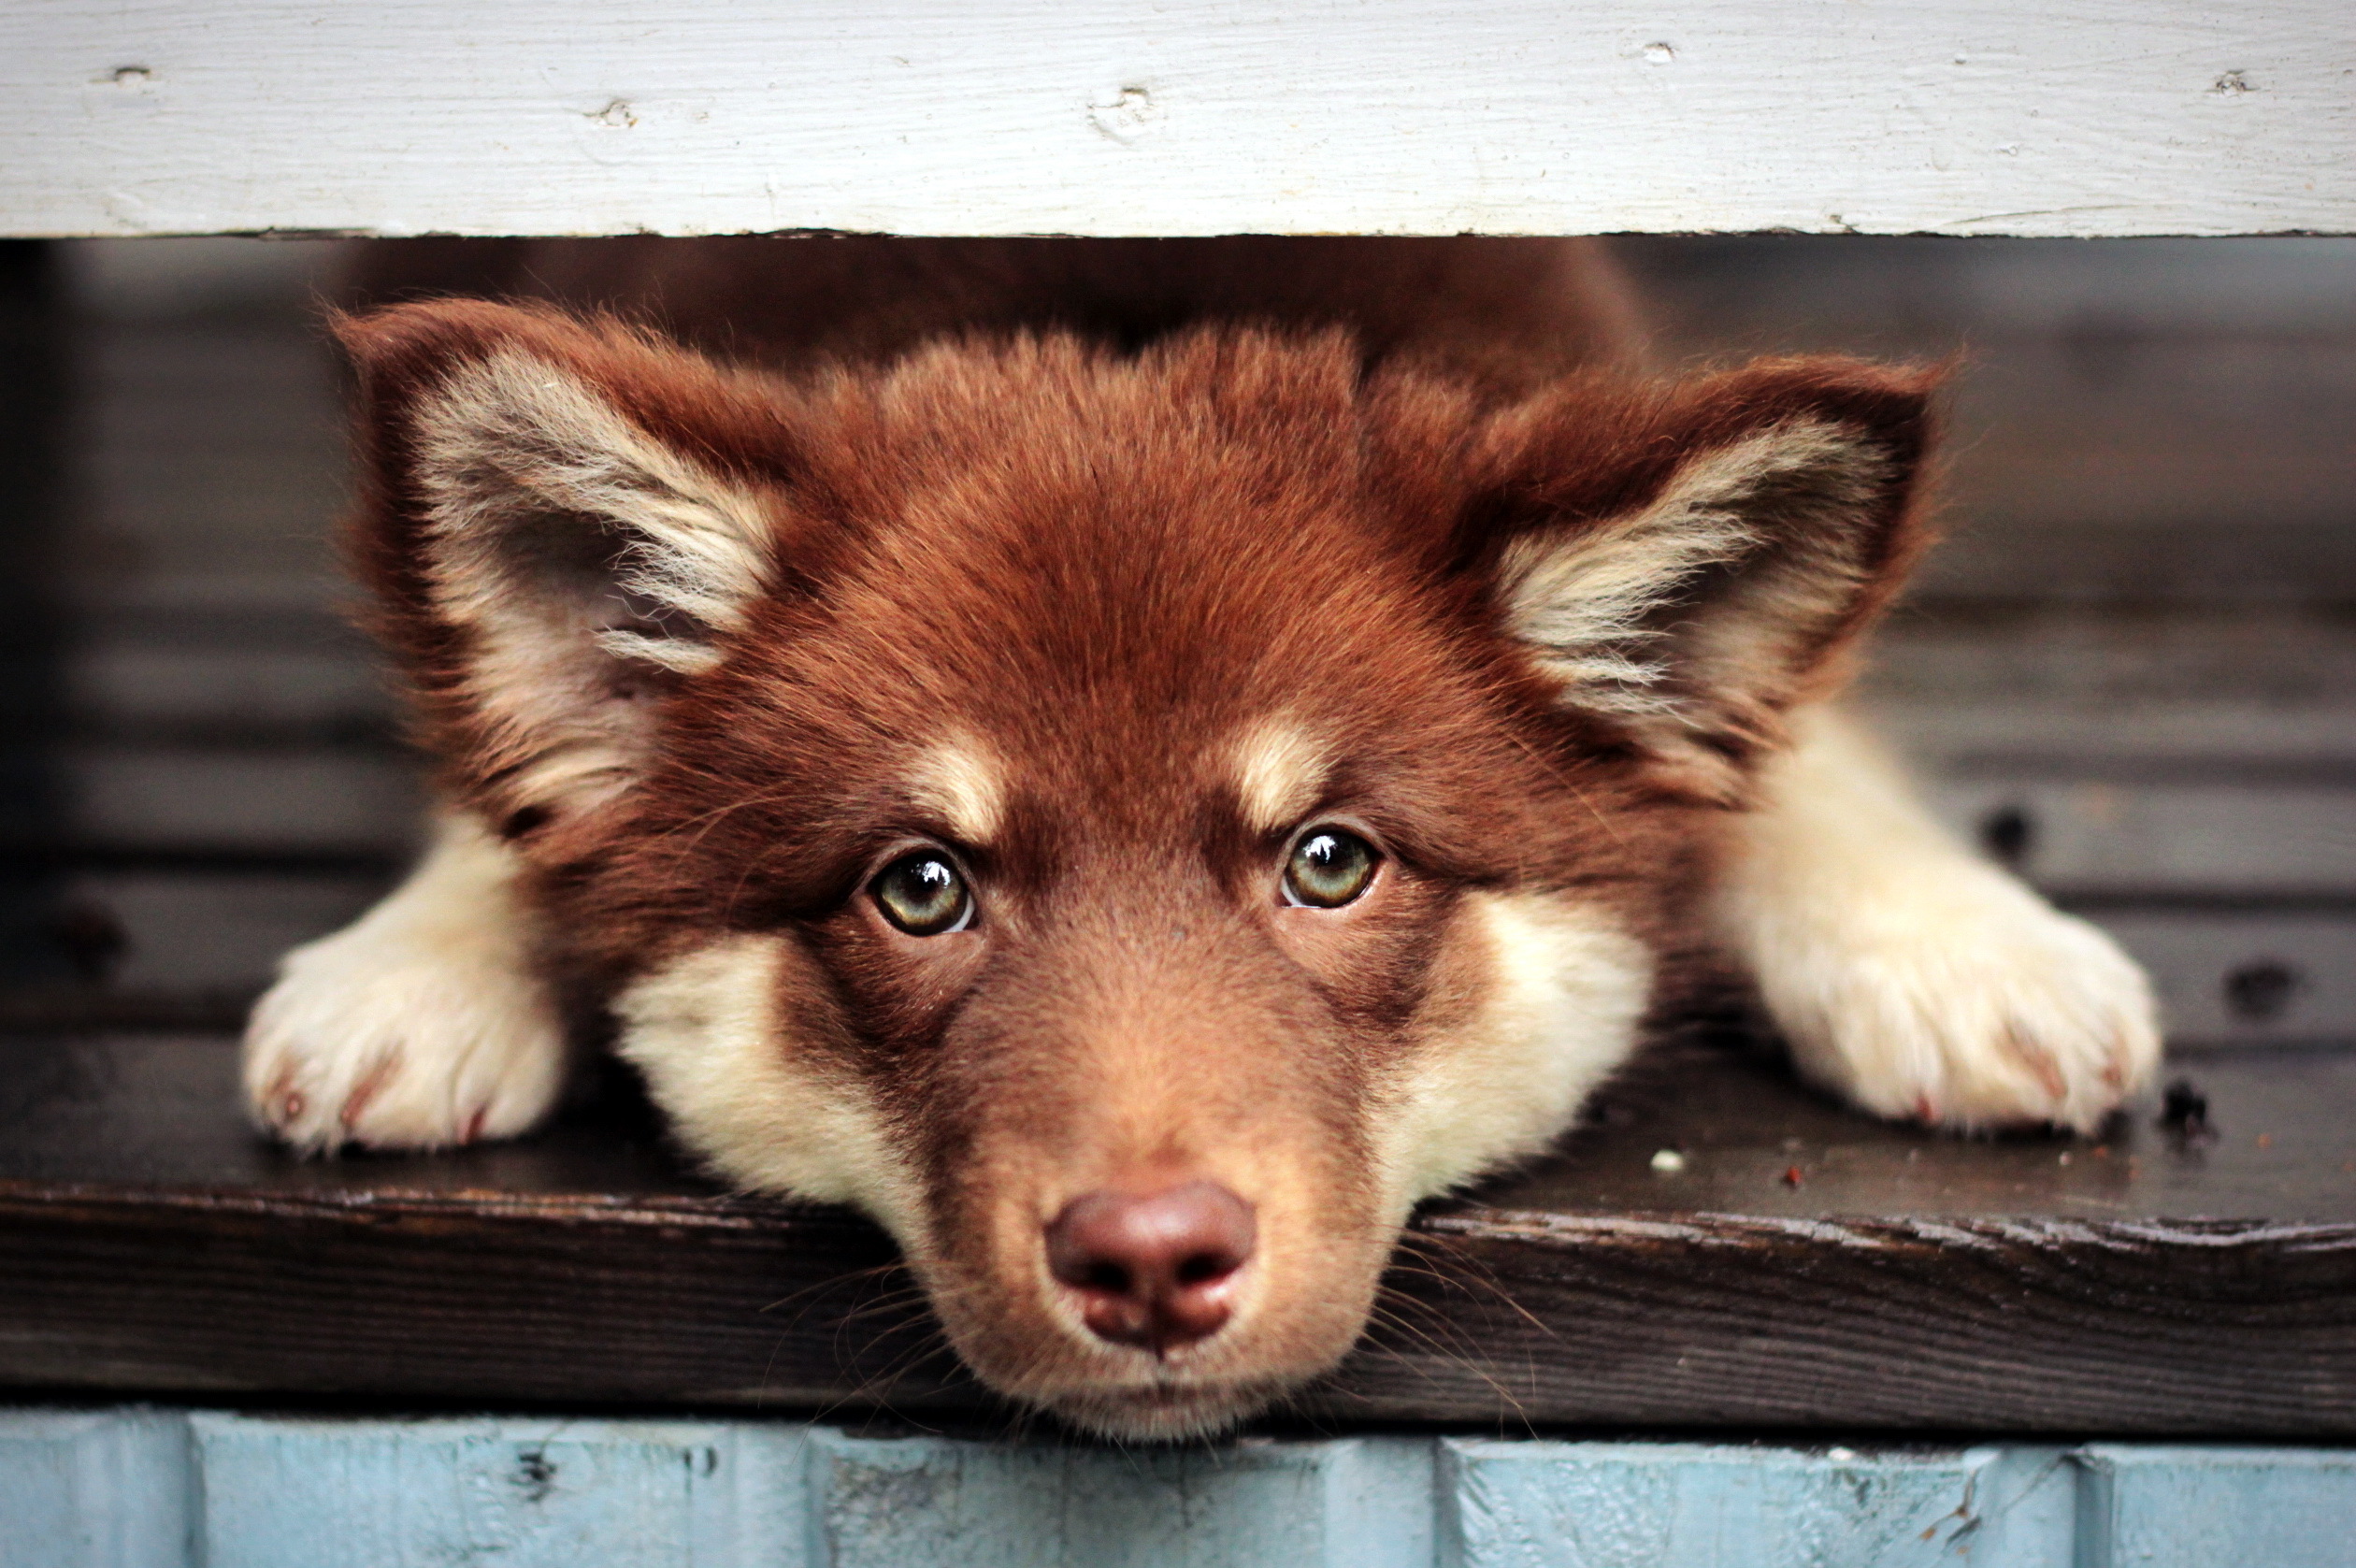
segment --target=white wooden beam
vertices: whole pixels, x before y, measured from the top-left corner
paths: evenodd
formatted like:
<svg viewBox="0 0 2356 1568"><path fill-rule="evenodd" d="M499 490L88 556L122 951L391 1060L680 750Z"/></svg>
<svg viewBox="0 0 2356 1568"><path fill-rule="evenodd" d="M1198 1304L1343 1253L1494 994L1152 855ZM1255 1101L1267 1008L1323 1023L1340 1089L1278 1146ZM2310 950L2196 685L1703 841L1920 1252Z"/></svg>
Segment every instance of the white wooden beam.
<svg viewBox="0 0 2356 1568"><path fill-rule="evenodd" d="M0 234L108 236L323 229L378 234L690 234L819 229L917 233L1854 231L2063 236L2356 231L2356 7L2344 0L0 0Z"/></svg>

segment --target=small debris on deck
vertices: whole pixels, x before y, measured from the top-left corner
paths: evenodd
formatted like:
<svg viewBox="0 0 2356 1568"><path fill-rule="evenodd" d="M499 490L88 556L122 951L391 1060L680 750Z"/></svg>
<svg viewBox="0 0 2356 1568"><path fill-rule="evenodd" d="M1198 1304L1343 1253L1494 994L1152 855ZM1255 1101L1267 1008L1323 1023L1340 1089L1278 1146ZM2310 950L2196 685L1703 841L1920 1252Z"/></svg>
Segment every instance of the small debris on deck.
<svg viewBox="0 0 2356 1568"><path fill-rule="evenodd" d="M2165 1086L2160 1125L2182 1137L2191 1138L2214 1135L2215 1130L2208 1119L2207 1097L2189 1078L2179 1078Z"/></svg>

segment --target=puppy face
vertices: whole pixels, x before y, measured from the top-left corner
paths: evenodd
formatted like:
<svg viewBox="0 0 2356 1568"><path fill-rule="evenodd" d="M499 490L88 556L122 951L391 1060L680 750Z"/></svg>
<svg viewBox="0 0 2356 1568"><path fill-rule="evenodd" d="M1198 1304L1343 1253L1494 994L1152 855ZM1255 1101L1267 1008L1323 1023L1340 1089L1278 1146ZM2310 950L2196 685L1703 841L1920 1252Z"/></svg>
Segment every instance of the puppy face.
<svg viewBox="0 0 2356 1568"><path fill-rule="evenodd" d="M370 386L375 485L359 542L453 785L527 855L572 963L609 992L632 1058L690 1146L742 1185L861 1204L895 1232L960 1353L993 1386L1101 1431L1152 1437L1216 1429L1335 1363L1358 1335L1397 1228L1413 1201L1543 1147L1630 1046L1755 757L1900 568L1922 388L1850 366L1775 367L1686 390L1581 387L1504 410L1414 376L1362 377L1349 343L1209 333L1127 360L1064 340L940 349L893 369L789 384L740 378L620 334L510 309L449 304L394 311L346 328Z"/></svg>

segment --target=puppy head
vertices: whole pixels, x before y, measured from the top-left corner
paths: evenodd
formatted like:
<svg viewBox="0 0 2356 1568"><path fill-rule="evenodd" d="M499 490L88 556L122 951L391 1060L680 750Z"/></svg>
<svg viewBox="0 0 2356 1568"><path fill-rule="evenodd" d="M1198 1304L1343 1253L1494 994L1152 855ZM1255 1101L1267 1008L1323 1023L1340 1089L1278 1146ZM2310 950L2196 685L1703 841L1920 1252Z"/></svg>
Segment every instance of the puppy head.
<svg viewBox="0 0 2356 1568"><path fill-rule="evenodd" d="M1062 338L942 347L891 368L783 382L734 374L622 331L502 306L407 307L343 325L365 379L371 483L356 550L453 789L513 839L577 963L607 983L632 1058L691 1146L735 1182L864 1206L901 1242L959 1352L994 1387L1103 1432L1164 1437L1222 1427L1338 1361L1360 1332L1397 1228L1414 1201L1544 1147L1631 1043L1727 806L1903 568L1924 383L1840 362L1773 365L1678 387L1579 384L1506 408L1406 372L1363 377L1348 342L1209 332L1124 359Z"/></svg>

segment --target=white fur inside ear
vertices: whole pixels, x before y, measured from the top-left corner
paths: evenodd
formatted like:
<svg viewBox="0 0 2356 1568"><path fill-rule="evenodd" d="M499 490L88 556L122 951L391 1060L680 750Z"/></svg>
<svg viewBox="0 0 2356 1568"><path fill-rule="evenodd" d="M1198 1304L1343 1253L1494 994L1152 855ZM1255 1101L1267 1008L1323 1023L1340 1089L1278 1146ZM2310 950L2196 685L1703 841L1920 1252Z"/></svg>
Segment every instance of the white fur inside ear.
<svg viewBox="0 0 2356 1568"><path fill-rule="evenodd" d="M1861 585L1862 554L1855 531L1889 479L1889 459L1855 431L1820 421L1799 419L1690 458L1652 501L1631 512L1579 527L1536 534L1515 540L1501 562L1501 584L1509 630L1530 647L1539 669L1560 683L1564 704L1620 714L1666 716L1691 722L1715 687L1787 678L1789 643L1840 613Z"/></svg>
<svg viewBox="0 0 2356 1568"><path fill-rule="evenodd" d="M769 566L769 525L758 496L720 480L643 431L574 375L528 356L505 352L459 369L416 413L418 475L429 504L428 575L441 612L474 634L477 661L470 679L483 709L501 724L520 798L582 804L613 792L634 772L644 738L643 705L632 700L647 679L708 671L722 656L715 638L738 626Z"/></svg>

